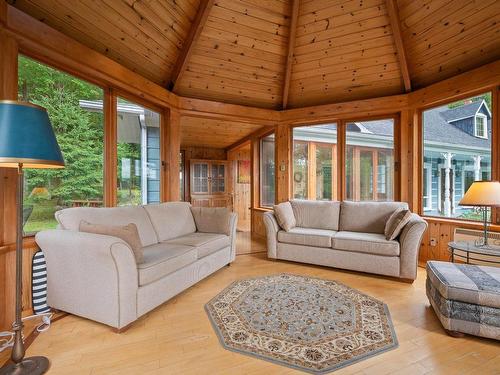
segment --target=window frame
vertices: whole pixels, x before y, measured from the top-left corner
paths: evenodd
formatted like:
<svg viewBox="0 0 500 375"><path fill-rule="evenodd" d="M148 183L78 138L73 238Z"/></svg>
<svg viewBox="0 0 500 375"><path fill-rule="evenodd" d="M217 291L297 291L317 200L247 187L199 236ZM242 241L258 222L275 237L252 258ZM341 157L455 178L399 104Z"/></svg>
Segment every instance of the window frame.
<svg viewBox="0 0 500 375"><path fill-rule="evenodd" d="M476 113L474 117L474 135L479 138L486 139L488 139L488 131L487 120L487 116L482 113ZM478 135L478 118L481 118L483 121L483 135Z"/></svg>
<svg viewBox="0 0 500 375"><path fill-rule="evenodd" d="M263 139L269 136L274 134L274 148L275 170L275 182L274 201L273 205L277 203L276 202L277 171L276 154L276 133L273 129L258 138L257 147L258 163L259 171L257 184L258 182L258 198L257 203L259 208L268 210L273 208L273 206L267 206L262 204L262 159L263 161L262 154L263 151L262 144Z"/></svg>
<svg viewBox="0 0 500 375"><path fill-rule="evenodd" d="M20 44L17 53L17 60L20 56L24 56L48 67L54 69L95 86L103 90L103 130L104 134L103 143L104 152L103 157L103 207L117 207L117 167L116 163L117 157L117 110L116 106L118 97L131 101L154 111L160 114L160 201L163 202L167 201L167 194L166 167L167 145L165 141L167 139L168 123L168 112L171 108L167 106L160 106L144 98L139 94L115 87L109 82L98 79L93 74L85 74L84 70L74 69L65 65L42 54L38 54L29 48L25 48ZM35 233L30 232L23 236L26 239L34 238Z"/></svg>

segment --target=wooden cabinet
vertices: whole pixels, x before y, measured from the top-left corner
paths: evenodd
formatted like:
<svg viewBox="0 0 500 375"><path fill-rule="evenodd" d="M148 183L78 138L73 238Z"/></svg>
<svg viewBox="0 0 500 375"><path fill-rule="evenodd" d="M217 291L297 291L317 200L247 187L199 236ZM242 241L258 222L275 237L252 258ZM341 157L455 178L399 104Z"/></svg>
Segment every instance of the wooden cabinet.
<svg viewBox="0 0 500 375"><path fill-rule="evenodd" d="M227 207L232 209L232 200L231 196L228 192L228 179L229 163L226 161L210 160L190 160L190 196L192 205L196 207Z"/></svg>

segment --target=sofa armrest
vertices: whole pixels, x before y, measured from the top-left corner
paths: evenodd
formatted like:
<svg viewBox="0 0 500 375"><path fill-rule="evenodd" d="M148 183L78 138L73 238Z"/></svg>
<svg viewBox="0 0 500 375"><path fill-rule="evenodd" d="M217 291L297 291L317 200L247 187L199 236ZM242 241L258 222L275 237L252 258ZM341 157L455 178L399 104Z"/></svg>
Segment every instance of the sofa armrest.
<svg viewBox="0 0 500 375"><path fill-rule="evenodd" d="M230 215L230 229L231 249L231 253L230 260L232 263L235 259L236 253L236 243L237 223L238 217L237 213L232 212Z"/></svg>
<svg viewBox="0 0 500 375"><path fill-rule="evenodd" d="M115 237L67 230L50 230L37 233L36 238L37 243L44 253L47 267L48 304L52 307L97 321L116 328L122 328L137 319L137 301L138 279L137 265L132 250L127 243Z"/></svg>
<svg viewBox="0 0 500 375"><path fill-rule="evenodd" d="M418 257L422 239L428 225L426 221L417 214L413 213L409 221L403 229L399 239L401 248L400 253L400 277L414 280L417 276Z"/></svg>
<svg viewBox="0 0 500 375"><path fill-rule="evenodd" d="M277 259L277 235L280 228L273 211L268 211L263 214L263 218L266 229L267 248L268 254L268 258Z"/></svg>

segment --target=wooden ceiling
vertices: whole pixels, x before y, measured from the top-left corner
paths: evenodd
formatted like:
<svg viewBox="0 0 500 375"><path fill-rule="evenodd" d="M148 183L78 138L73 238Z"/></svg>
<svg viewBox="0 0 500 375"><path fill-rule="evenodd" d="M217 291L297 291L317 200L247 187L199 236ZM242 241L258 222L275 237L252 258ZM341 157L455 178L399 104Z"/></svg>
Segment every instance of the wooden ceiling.
<svg viewBox="0 0 500 375"><path fill-rule="evenodd" d="M422 87L500 58L500 0L200 0L9 0L14 6L161 85L183 96L275 109L300 107L396 94Z"/></svg>
<svg viewBox="0 0 500 375"><path fill-rule="evenodd" d="M187 116L181 116L181 147L197 146L201 146L217 148L227 148L254 132L263 126L255 124L213 119L202 118Z"/></svg>

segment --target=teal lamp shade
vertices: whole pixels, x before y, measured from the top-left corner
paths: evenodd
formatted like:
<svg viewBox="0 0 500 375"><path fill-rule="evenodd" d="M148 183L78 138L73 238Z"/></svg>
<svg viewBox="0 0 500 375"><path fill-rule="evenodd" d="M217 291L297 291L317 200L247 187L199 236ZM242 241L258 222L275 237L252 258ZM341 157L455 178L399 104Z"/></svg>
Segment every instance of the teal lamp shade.
<svg viewBox="0 0 500 375"><path fill-rule="evenodd" d="M12 101L0 101L0 167L8 167L17 168L21 162L24 168L64 168L64 159L58 144L49 119L47 112L44 108L29 103Z"/></svg>

